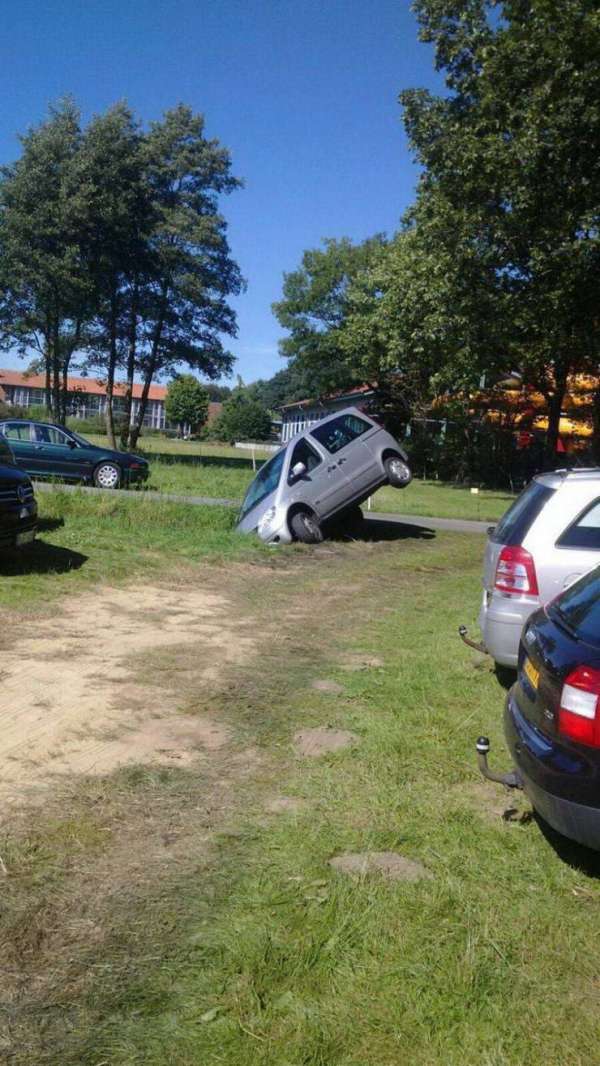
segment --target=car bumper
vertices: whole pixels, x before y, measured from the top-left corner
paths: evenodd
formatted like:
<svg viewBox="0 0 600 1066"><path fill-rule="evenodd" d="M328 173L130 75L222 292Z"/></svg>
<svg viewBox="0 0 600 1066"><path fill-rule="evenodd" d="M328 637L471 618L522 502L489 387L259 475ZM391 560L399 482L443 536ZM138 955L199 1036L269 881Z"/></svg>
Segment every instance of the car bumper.
<svg viewBox="0 0 600 1066"><path fill-rule="evenodd" d="M539 783L539 778L551 779L552 773L548 771L553 759L560 757L561 749L527 722L520 711L513 696L510 692L506 700L504 722L506 739L525 791L537 813L552 827L564 836L595 850L600 850L600 808L586 805L549 791Z"/></svg>
<svg viewBox="0 0 600 1066"><path fill-rule="evenodd" d="M27 518L20 518L17 512L12 516L5 513L0 516L0 549L7 549L21 548L34 541L37 531L37 507L29 505Z"/></svg>
<svg viewBox="0 0 600 1066"><path fill-rule="evenodd" d="M261 541L268 544L290 544L293 538L287 524L286 517L269 525L265 528L257 527L256 533Z"/></svg>
<svg viewBox="0 0 600 1066"><path fill-rule="evenodd" d="M533 599L519 600L513 597L507 597L484 591L482 605L478 620L484 643L489 653L497 663L517 669L518 660L519 641L524 624L533 612L540 606L539 601Z"/></svg>
<svg viewBox="0 0 600 1066"><path fill-rule="evenodd" d="M149 467L143 467L141 468L128 468L127 473L127 480L129 484L137 484L148 480L149 474Z"/></svg>

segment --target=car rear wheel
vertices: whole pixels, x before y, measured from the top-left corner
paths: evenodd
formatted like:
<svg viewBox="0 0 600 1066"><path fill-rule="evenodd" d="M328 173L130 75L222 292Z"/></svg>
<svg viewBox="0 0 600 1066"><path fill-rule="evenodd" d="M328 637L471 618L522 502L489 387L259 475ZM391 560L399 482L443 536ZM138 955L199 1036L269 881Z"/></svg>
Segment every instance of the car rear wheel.
<svg viewBox="0 0 600 1066"><path fill-rule="evenodd" d="M304 510L293 515L290 521L290 527L293 534L296 539L301 542L310 544L319 543L323 540L323 534L317 518L312 514Z"/></svg>
<svg viewBox="0 0 600 1066"><path fill-rule="evenodd" d="M384 467L389 484L393 487L402 488L409 484L411 480L411 473L407 464L399 456L393 456L385 460Z"/></svg>
<svg viewBox="0 0 600 1066"><path fill-rule="evenodd" d="M107 489L114 489L118 488L121 480L121 472L119 468L115 463L105 462L99 465L94 472L93 480L95 485L100 488Z"/></svg>

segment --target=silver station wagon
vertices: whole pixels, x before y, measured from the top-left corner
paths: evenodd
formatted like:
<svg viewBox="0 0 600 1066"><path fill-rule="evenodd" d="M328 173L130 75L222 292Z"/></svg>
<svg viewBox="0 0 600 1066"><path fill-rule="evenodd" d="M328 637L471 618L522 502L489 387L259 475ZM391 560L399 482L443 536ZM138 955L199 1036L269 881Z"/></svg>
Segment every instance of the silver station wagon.
<svg viewBox="0 0 600 1066"><path fill-rule="evenodd" d="M333 519L350 513L385 483L401 489L410 483L411 475L405 451L393 437L369 416L352 406L320 421L292 439L262 467L250 485L243 503L237 527L240 532L256 532L263 541L270 543L289 543L294 540L315 544L323 539L323 525Z"/></svg>

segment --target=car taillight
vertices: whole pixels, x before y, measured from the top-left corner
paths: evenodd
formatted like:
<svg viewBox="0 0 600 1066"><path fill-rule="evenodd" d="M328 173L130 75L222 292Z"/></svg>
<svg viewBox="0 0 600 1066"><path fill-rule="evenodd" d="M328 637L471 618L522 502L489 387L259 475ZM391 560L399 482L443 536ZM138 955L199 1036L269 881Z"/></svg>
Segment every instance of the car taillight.
<svg viewBox="0 0 600 1066"><path fill-rule="evenodd" d="M505 593L512 594L525 594L537 596L539 591L534 561L530 553L520 546L505 546L502 550L498 560L495 577L495 588Z"/></svg>
<svg viewBox="0 0 600 1066"><path fill-rule="evenodd" d="M595 747L600 747L600 717L598 710L600 695L600 671L587 666L579 666L567 676L562 689L559 713L559 733L584 744Z"/></svg>

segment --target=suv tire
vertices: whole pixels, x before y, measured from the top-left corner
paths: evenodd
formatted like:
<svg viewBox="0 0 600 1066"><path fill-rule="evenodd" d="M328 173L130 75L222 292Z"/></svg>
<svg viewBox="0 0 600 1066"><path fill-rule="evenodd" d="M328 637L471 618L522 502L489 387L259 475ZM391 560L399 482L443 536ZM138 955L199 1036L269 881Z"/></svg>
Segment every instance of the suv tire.
<svg viewBox="0 0 600 1066"><path fill-rule="evenodd" d="M315 515L306 511L300 511L293 515L290 521L290 526L292 533L296 539L302 543L313 544L323 542L323 534L318 520Z"/></svg>
<svg viewBox="0 0 600 1066"><path fill-rule="evenodd" d="M406 462L398 456L391 456L385 460L384 467L389 484L393 487L398 488L406 487L410 483L412 476L409 468Z"/></svg>

